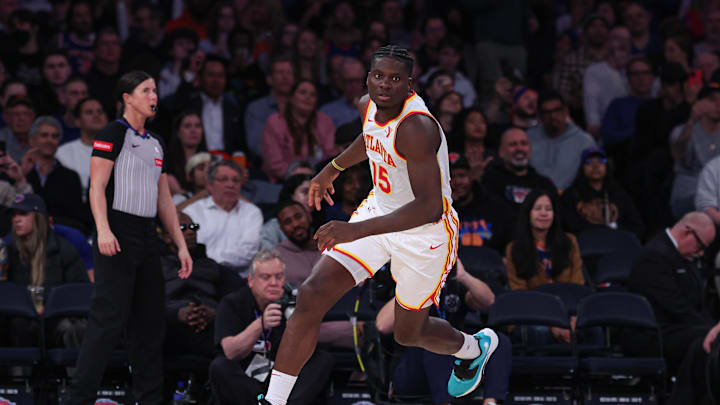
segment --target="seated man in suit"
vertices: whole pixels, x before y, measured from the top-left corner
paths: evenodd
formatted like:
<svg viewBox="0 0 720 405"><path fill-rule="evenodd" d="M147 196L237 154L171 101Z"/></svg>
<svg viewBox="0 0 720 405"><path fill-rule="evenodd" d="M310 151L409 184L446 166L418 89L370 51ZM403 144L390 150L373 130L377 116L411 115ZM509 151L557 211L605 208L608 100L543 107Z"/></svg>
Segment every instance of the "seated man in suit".
<svg viewBox="0 0 720 405"><path fill-rule="evenodd" d="M209 151L220 150L230 153L238 151L247 152L246 145L242 111L232 96L226 93L227 83L227 66L225 60L216 56L208 55L198 73L198 87L194 89L190 83L183 83L178 90L174 97L174 102L176 109L183 109L188 107L201 113L205 140Z"/></svg>
<svg viewBox="0 0 720 405"><path fill-rule="evenodd" d="M707 213L693 212L686 215L671 228L667 229L644 247L633 266L629 282L630 291L646 296L652 306L661 330L664 355L668 363L669 374L678 376L669 404L700 404L707 395L705 372L708 353L720 330L720 325L710 318L703 304L703 278L691 260L702 255L704 250L715 239L715 226ZM626 350L648 355L658 354L646 352L656 347L644 339L626 335Z"/></svg>

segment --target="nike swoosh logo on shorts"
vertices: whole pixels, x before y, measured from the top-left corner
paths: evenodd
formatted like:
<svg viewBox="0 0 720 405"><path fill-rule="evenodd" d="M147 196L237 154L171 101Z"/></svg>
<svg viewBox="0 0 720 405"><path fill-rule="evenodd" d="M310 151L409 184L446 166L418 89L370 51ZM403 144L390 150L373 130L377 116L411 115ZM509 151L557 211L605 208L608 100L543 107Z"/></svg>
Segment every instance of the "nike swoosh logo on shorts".
<svg viewBox="0 0 720 405"><path fill-rule="evenodd" d="M430 246L430 250L434 250L443 245L445 244L443 243L437 245L435 246L430 245L432 246Z"/></svg>
<svg viewBox="0 0 720 405"><path fill-rule="evenodd" d="M130 145L134 148L141 146L138 144L132 144Z"/></svg>

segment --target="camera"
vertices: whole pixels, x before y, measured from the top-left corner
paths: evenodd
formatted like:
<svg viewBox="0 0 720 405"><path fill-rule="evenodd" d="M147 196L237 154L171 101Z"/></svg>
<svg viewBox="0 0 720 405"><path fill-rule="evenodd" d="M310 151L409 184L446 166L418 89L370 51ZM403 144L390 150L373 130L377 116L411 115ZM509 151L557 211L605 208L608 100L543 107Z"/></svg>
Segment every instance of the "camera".
<svg viewBox="0 0 720 405"><path fill-rule="evenodd" d="M284 293L282 298L278 300L273 301L281 306L281 311L286 320L290 318L293 313L295 309L297 298L298 291L292 283L286 282L283 286Z"/></svg>

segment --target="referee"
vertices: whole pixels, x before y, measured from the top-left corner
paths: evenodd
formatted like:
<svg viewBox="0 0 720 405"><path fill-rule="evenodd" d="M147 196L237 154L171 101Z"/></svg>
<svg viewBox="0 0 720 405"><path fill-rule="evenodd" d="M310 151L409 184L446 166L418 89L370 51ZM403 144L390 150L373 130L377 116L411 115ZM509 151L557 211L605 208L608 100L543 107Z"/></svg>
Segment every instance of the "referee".
<svg viewBox="0 0 720 405"><path fill-rule="evenodd" d="M181 265L178 273L181 278L187 278L192 270L192 262L180 229L175 207L171 199L167 180L163 141L144 128L146 120L155 114L158 99L155 81L146 72L132 71L119 78L116 90L116 99L122 103L122 118L108 124L94 139L90 171L90 202L97 229L97 236L94 242L95 288L87 330L80 353L74 378L66 404L93 404L107 364L114 349L127 330L129 354L132 371L132 389L135 400L142 404L161 404L163 383L162 350L165 323L164 312L164 282L162 274L154 218L158 216L176 244Z"/></svg>

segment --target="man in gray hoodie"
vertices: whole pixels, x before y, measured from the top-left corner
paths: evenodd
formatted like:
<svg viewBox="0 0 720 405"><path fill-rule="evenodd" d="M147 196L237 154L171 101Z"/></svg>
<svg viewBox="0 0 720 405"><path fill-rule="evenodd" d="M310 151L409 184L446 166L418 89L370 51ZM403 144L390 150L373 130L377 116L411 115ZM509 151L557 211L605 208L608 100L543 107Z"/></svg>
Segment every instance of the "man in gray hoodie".
<svg viewBox="0 0 720 405"><path fill-rule="evenodd" d="M539 111L541 124L528 130L527 134L531 144L533 153L530 158L530 164L541 174L551 179L559 190L563 190L570 186L575 177L580 164L582 151L590 147L596 146L594 139L588 134L568 120L568 109L560 94L552 89L540 94L539 101Z"/></svg>

